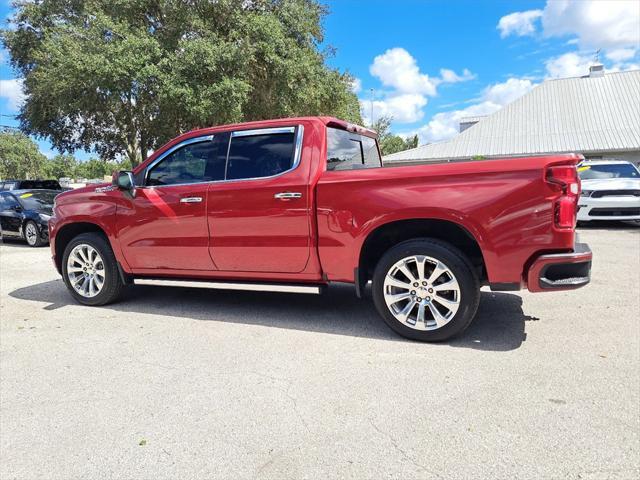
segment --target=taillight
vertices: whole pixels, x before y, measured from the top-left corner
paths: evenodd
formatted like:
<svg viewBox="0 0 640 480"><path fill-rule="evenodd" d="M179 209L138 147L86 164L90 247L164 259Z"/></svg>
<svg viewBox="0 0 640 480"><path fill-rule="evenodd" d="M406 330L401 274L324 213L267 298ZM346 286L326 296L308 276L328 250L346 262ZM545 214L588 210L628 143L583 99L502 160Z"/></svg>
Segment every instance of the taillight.
<svg viewBox="0 0 640 480"><path fill-rule="evenodd" d="M580 193L580 182L575 165L561 165L547 168L546 181L555 186L561 192L561 196L554 202L554 212L555 226L559 228L566 228L571 229L575 227L577 206Z"/></svg>

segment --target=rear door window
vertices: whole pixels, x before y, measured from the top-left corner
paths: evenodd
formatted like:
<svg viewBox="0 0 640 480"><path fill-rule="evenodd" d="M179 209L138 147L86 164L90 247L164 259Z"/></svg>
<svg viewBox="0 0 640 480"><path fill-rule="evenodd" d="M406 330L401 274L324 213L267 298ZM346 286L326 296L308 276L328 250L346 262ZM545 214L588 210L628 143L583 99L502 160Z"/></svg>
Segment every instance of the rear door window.
<svg viewBox="0 0 640 480"><path fill-rule="evenodd" d="M229 149L226 177L227 180L262 178L277 175L287 171L293 168L295 148L295 128L285 128L233 132Z"/></svg>
<svg viewBox="0 0 640 480"><path fill-rule="evenodd" d="M376 140L373 138L333 128L327 127L327 170L344 170L368 168L381 167L381 161Z"/></svg>

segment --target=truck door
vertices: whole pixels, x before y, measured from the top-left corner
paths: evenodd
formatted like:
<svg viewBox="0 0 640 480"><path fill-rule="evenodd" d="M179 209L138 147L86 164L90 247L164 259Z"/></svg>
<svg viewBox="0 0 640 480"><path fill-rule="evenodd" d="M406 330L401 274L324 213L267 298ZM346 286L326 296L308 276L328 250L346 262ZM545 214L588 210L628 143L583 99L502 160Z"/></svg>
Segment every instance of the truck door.
<svg viewBox="0 0 640 480"><path fill-rule="evenodd" d="M118 206L117 219L119 240L126 260L133 269L208 270L215 270L209 251L209 234L206 213L208 182L223 180L228 142L228 133L191 138L173 147L152 162L145 170L141 186L137 187L133 197L124 193L125 201Z"/></svg>
<svg viewBox="0 0 640 480"><path fill-rule="evenodd" d="M300 162L304 129L302 125L298 126L235 131L231 134L224 182L210 183L207 203L210 237L210 254L219 271L250 272L269 272L296 273L304 270L310 255L310 235L309 162Z"/></svg>

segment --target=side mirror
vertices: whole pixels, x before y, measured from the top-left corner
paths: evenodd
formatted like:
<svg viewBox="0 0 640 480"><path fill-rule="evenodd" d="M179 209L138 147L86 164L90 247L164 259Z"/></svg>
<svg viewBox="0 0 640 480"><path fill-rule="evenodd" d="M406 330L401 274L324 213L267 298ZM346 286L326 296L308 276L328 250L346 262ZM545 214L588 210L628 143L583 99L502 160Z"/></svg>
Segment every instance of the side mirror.
<svg viewBox="0 0 640 480"><path fill-rule="evenodd" d="M135 184L133 174L131 171L118 171L114 173L112 179L112 185L122 190L131 191L135 190Z"/></svg>

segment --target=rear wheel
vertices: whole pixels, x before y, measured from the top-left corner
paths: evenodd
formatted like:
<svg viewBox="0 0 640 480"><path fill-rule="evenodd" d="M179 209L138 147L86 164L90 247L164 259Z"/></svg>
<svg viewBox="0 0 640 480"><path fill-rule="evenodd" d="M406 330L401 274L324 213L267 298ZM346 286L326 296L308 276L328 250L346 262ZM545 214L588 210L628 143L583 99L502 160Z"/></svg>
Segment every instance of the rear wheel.
<svg viewBox="0 0 640 480"><path fill-rule="evenodd" d="M120 276L116 259L108 242L103 236L95 233L83 233L74 238L65 249L62 260L63 279L72 296L80 303L87 305L103 305L115 301L120 295L124 285Z"/></svg>
<svg viewBox="0 0 640 480"><path fill-rule="evenodd" d="M422 341L443 341L464 331L474 318L479 303L480 293L479 281L470 262L458 249L442 241L427 238L406 241L390 249L381 259L375 269L373 281L373 295L375 306L387 325L396 332L407 338Z"/></svg>

